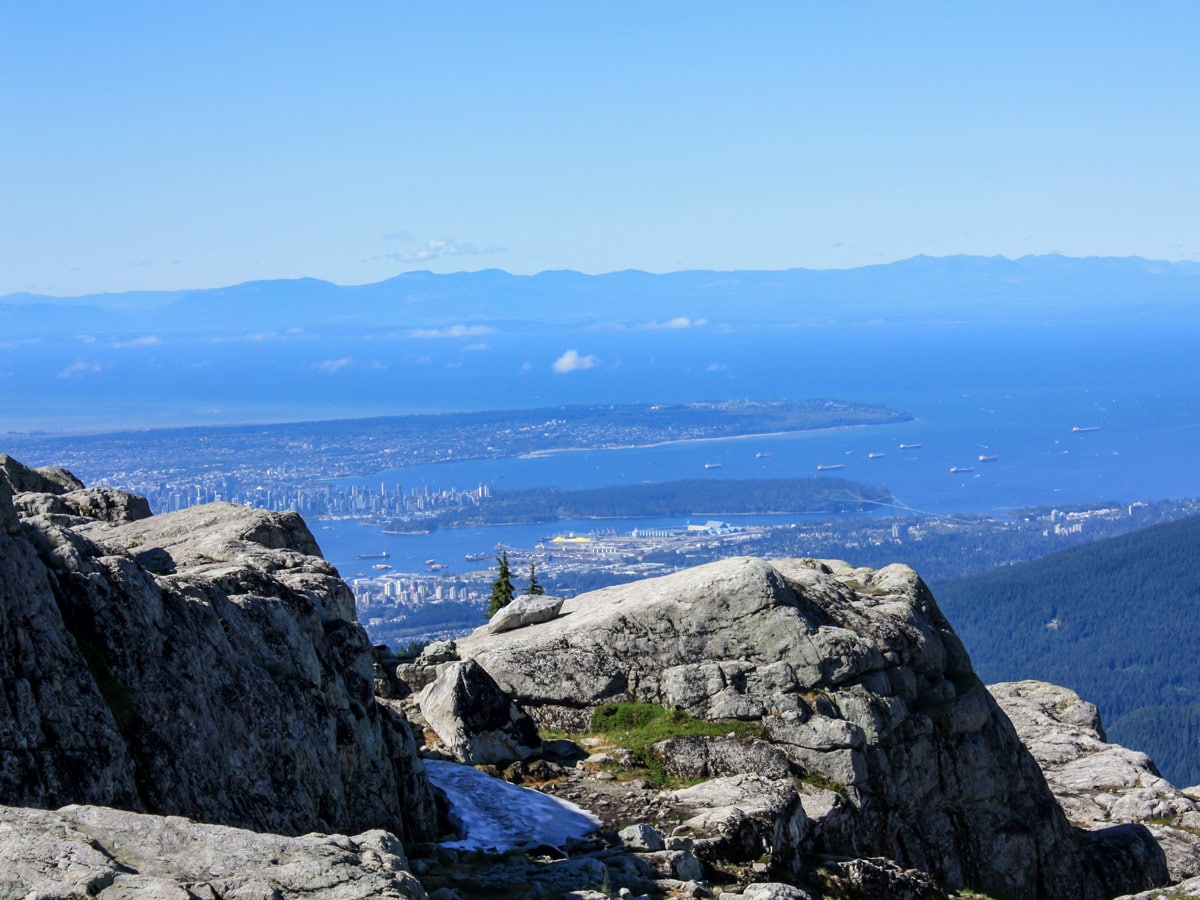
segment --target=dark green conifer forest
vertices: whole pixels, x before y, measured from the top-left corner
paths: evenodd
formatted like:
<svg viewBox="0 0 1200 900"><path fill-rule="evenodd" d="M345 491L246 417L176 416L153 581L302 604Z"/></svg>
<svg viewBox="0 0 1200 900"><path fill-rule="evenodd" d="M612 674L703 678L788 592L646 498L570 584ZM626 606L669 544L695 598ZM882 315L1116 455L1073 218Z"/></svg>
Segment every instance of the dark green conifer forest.
<svg viewBox="0 0 1200 900"><path fill-rule="evenodd" d="M1180 787L1200 783L1200 585L1200 523L1198 516L1055 553L1043 559L933 586L937 601L966 645L979 675L986 683L1036 678L1069 687L1100 708L1109 740L1150 753L1163 775Z"/></svg>

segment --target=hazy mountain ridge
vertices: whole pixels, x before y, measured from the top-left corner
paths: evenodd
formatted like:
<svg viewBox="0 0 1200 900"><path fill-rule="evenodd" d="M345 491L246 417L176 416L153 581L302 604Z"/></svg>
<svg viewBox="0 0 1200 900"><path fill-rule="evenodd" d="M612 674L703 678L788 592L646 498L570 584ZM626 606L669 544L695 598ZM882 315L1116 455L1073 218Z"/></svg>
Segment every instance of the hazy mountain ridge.
<svg viewBox="0 0 1200 900"><path fill-rule="evenodd" d="M441 275L424 271L405 273L378 283L343 286L312 278L261 280L218 288L97 294L66 298L16 293L0 297L0 318L12 330L47 324L52 312L69 314L73 326L109 329L152 327L161 332L213 331L223 321L247 328L310 327L314 325L422 326L457 320L472 322L515 320L567 325L590 321L663 325L678 317L727 321L732 299L741 305L735 320L789 320L799 313L897 317L941 313L1006 318L1025 312L1078 312L1076 302L1086 301L1092 314L1109 305L1127 309L1147 303L1175 304L1200 292L1200 263L1100 257L1082 258L1047 255L1018 258L965 256L915 257L884 265L839 270L719 271L697 270L660 274L631 270L594 275L564 270L517 276L496 269Z"/></svg>

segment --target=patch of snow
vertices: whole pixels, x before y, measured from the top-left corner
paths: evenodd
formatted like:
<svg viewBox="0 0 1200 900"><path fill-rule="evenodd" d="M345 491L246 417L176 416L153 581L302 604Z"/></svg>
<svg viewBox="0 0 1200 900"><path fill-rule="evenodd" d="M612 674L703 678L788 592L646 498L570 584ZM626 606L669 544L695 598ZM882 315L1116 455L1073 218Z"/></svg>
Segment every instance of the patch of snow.
<svg viewBox="0 0 1200 900"><path fill-rule="evenodd" d="M438 760L426 760L424 764L430 782L445 793L449 803L452 818L459 826L462 839L442 844L450 849L487 850L501 853L526 846L545 845L561 847L571 838L583 837L602 824L595 815L569 802L495 778L470 766Z"/></svg>

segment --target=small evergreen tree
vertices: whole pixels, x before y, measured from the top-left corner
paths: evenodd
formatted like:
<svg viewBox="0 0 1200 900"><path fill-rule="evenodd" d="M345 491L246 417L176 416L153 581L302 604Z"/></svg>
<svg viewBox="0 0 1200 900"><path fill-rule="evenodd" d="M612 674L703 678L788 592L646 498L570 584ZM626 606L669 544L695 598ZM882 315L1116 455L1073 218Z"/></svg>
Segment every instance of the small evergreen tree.
<svg viewBox="0 0 1200 900"><path fill-rule="evenodd" d="M488 609L484 617L490 619L502 608L510 603L515 595L511 580L511 575L506 551L502 551L502 556L496 559L499 567L498 574L491 587L491 594Z"/></svg>
<svg viewBox="0 0 1200 900"><path fill-rule="evenodd" d="M541 584L537 581L536 570L536 566L535 562L531 561L530 566L529 585L525 593L529 595L544 595L544 589Z"/></svg>

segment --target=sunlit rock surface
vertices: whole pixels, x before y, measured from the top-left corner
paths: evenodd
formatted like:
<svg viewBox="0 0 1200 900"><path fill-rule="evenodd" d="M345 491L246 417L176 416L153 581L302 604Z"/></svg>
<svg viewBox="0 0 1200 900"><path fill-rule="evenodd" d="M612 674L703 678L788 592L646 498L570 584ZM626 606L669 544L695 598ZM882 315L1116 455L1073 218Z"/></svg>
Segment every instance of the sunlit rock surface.
<svg viewBox="0 0 1200 900"><path fill-rule="evenodd" d="M1034 760L974 673L965 650L916 573L898 564L875 571L832 561L737 558L706 565L667 577L613 587L567 600L557 619L509 633L489 634L483 628L457 642L460 656L477 660L539 722L579 729L599 703L633 700L681 708L700 718L760 721L769 742L786 757L797 780L812 782L810 851L852 857L882 856L932 874L940 883L1014 896L1096 897L1153 886L1166 879L1165 862L1147 832L1108 833L1103 844L1070 828Z"/></svg>

